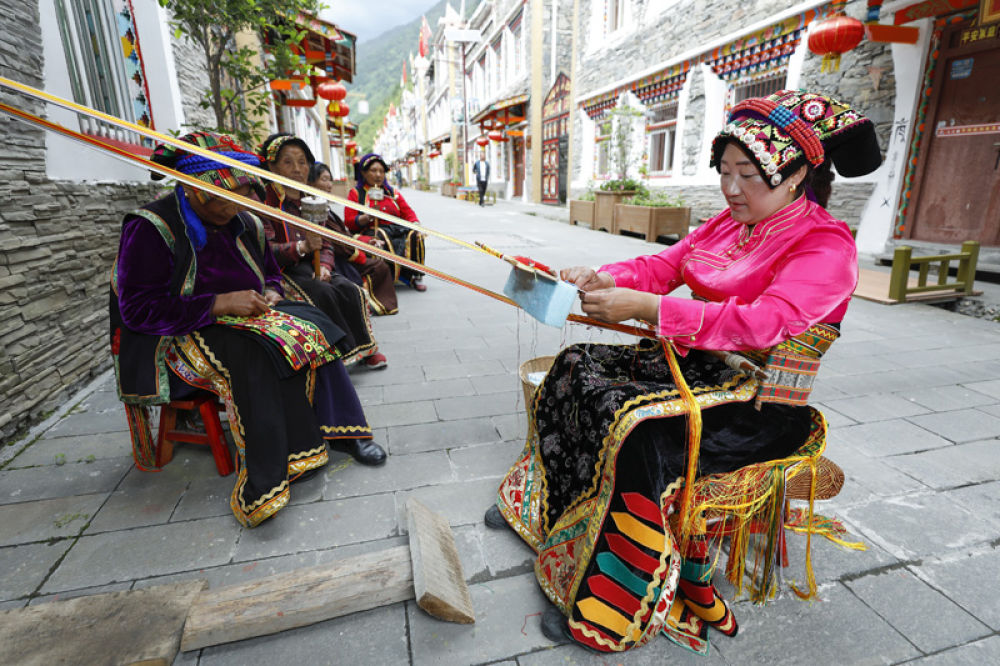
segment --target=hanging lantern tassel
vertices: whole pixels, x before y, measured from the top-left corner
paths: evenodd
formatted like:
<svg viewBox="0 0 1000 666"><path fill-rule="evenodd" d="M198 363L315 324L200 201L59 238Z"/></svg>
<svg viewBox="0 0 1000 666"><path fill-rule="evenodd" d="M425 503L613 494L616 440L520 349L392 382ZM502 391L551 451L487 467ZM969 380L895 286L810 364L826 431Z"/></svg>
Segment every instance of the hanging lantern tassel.
<svg viewBox="0 0 1000 666"><path fill-rule="evenodd" d="M857 19L845 15L841 13L837 13L811 28L808 40L808 48L814 54L822 56L821 72L839 72L841 55L857 46L861 41L865 33L863 23Z"/></svg>

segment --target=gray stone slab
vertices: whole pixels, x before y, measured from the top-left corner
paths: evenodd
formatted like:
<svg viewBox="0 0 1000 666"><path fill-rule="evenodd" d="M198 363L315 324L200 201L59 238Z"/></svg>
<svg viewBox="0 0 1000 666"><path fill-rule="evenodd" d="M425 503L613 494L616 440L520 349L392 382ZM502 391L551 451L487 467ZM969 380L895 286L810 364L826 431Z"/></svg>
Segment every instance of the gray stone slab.
<svg viewBox="0 0 1000 666"><path fill-rule="evenodd" d="M463 397L434 400L434 406L441 419L445 421L488 416L496 416L515 413L520 410L519 401L523 401L522 392L518 390L488 395L472 395Z"/></svg>
<svg viewBox="0 0 1000 666"><path fill-rule="evenodd" d="M823 371L838 375L851 375L866 374L874 372L889 372L900 369L900 364L891 361L884 357L868 355L864 356L851 356L835 357L828 359L824 357L822 365Z"/></svg>
<svg viewBox="0 0 1000 666"><path fill-rule="evenodd" d="M35 441L14 459L8 467L9 469L42 465L48 465L90 461L113 458L131 459L132 446L128 431L52 438L43 438Z"/></svg>
<svg viewBox="0 0 1000 666"><path fill-rule="evenodd" d="M397 519L400 526L399 533L406 533L405 506L408 499L412 497L427 505L431 510L445 517L452 527L464 525L477 525L481 523L486 509L495 502L496 494L499 484L498 479L481 479L471 481L450 483L404 491L396 492Z"/></svg>
<svg viewBox="0 0 1000 666"><path fill-rule="evenodd" d="M79 534L107 498L107 494L98 494L70 497L64 497L5 505L0 505L0 546L6 546L50 539L63 538Z"/></svg>
<svg viewBox="0 0 1000 666"><path fill-rule="evenodd" d="M372 405L382 404L384 401L384 386L356 386L355 389L362 406L367 408Z"/></svg>
<svg viewBox="0 0 1000 666"><path fill-rule="evenodd" d="M475 390L471 381L467 378L458 378L445 380L430 381L408 384L397 384L384 387L384 399L386 403L392 403L411 402L421 400L429 400L471 395Z"/></svg>
<svg viewBox="0 0 1000 666"><path fill-rule="evenodd" d="M717 647L730 641L717 633L710 637L711 645L708 655L699 655L674 644L664 636L660 635L644 646L614 655L596 654L576 645L571 644L559 645L517 656L517 663L521 666L549 666L553 664L561 664L567 666L607 666L611 664L623 666L660 666L677 664L695 666L719 666L739 662L727 660Z"/></svg>
<svg viewBox="0 0 1000 666"><path fill-rule="evenodd" d="M356 386L361 387L393 385L399 383L412 383L424 380L424 372L419 366L403 366L390 363L385 369L375 371L359 368L350 373L352 383Z"/></svg>
<svg viewBox="0 0 1000 666"><path fill-rule="evenodd" d="M912 422L953 442L959 443L1000 437L1000 418L975 409L964 409L955 411L914 416L909 418Z"/></svg>
<svg viewBox="0 0 1000 666"><path fill-rule="evenodd" d="M992 663L1000 663L1000 636L994 636L948 649L933 655L927 656L907 663L917 666L979 666Z"/></svg>
<svg viewBox="0 0 1000 666"><path fill-rule="evenodd" d="M990 380L977 382L972 382L965 384L966 387L979 393L987 395L999 400L1000 400L1000 379L994 379Z"/></svg>
<svg viewBox="0 0 1000 666"><path fill-rule="evenodd" d="M898 396L916 403L936 412L964 409L977 406L997 403L998 399L988 395L963 386L941 386L915 389L899 392Z"/></svg>
<svg viewBox="0 0 1000 666"><path fill-rule="evenodd" d="M287 507L272 518L253 529L244 531L234 555L234 561L256 560L262 558L296 553L385 538L396 534L396 508L391 494L386 494Z"/></svg>
<svg viewBox="0 0 1000 666"><path fill-rule="evenodd" d="M390 364L400 367L419 367L449 365L453 365L460 362L457 355L453 349L441 349L429 351L417 346L413 349L404 351L396 351L395 347L382 349L383 352L390 348L392 355L389 360ZM437 344L446 346L452 344L460 343L460 340L453 340L437 341Z"/></svg>
<svg viewBox="0 0 1000 666"><path fill-rule="evenodd" d="M243 641L202 649L198 666L246 666L250 664L290 664L313 665L364 664L402 664L408 662L406 615L402 604L398 603L368 611L349 615L288 631Z"/></svg>
<svg viewBox="0 0 1000 666"><path fill-rule="evenodd" d="M994 548L970 554L962 553L938 562L930 562L912 567L919 576L994 630L1000 630L1000 606L997 602L996 584L998 571L1000 571L1000 553Z"/></svg>
<svg viewBox="0 0 1000 666"><path fill-rule="evenodd" d="M49 574L50 570L74 542L70 539L44 543L40 543L0 548L0 599L10 600L30 594L36 590Z"/></svg>
<svg viewBox="0 0 1000 666"><path fill-rule="evenodd" d="M8 470L0 472L0 504L30 501L34 500L109 492L114 489L132 466L132 460L116 458L88 463L68 463L64 465Z"/></svg>
<svg viewBox="0 0 1000 666"><path fill-rule="evenodd" d="M452 529L452 533L461 564L465 580L469 584L483 582L493 578L488 569L485 559L480 527L470 525Z"/></svg>
<svg viewBox="0 0 1000 666"><path fill-rule="evenodd" d="M500 441L501 436L493 422L486 418L475 418L408 426L396 427L388 430L388 445L392 453L414 453L424 451L439 450Z"/></svg>
<svg viewBox="0 0 1000 666"><path fill-rule="evenodd" d="M376 468L367 467L359 464L352 464L330 470L325 475L326 481L322 496L326 500L340 499L365 495L371 495L399 490L439 484L454 481L455 477L446 451L434 451L425 453L389 455L384 465Z"/></svg>
<svg viewBox="0 0 1000 666"><path fill-rule="evenodd" d="M840 505L850 501L868 500L873 496L885 497L929 489L926 485L908 475L901 472L887 462L893 459L873 459L850 446L831 444L826 450L824 455L838 464L845 473L845 483L840 495L832 503Z"/></svg>
<svg viewBox="0 0 1000 666"><path fill-rule="evenodd" d="M858 422L823 403L813 402L813 406L821 411L830 429L841 428L856 425Z"/></svg>
<svg viewBox="0 0 1000 666"><path fill-rule="evenodd" d="M992 416L1000 417L1000 404L996 404L992 405L981 406L976 409Z"/></svg>
<svg viewBox="0 0 1000 666"><path fill-rule="evenodd" d="M490 360L498 360L503 361L519 357L519 347L509 344L490 346L483 346L473 349L459 349L456 352L461 362L466 363L471 363Z"/></svg>
<svg viewBox="0 0 1000 666"><path fill-rule="evenodd" d="M1000 481L994 481L954 489L948 492L949 497L975 513L1000 525Z"/></svg>
<svg viewBox="0 0 1000 666"><path fill-rule="evenodd" d="M983 637L993 632L989 628L950 600L905 569L897 569L859 578L847 583L851 590L870 607L923 652L933 652Z"/></svg>
<svg viewBox="0 0 1000 666"><path fill-rule="evenodd" d="M856 397L839 400L832 400L825 403L831 408L857 422L866 422L884 420L925 414L930 410L899 397L891 394L878 394L861 397Z"/></svg>
<svg viewBox="0 0 1000 666"><path fill-rule="evenodd" d="M526 412L522 409L515 413L492 417L491 420L499 433L501 438L506 441L519 441L523 442L526 440L528 431L528 417Z"/></svg>
<svg viewBox="0 0 1000 666"><path fill-rule="evenodd" d="M507 374L505 375L490 375L478 377L473 377L471 381L477 394L483 395L501 393L509 391L513 388L520 389L522 383L516 374Z"/></svg>
<svg viewBox="0 0 1000 666"><path fill-rule="evenodd" d="M820 585L845 579L900 563L898 559L879 546L856 532L850 523L844 523L849 532L840 538L848 542L859 542L865 545L866 550L854 550L839 545L820 535L813 535L811 541L811 560L816 580ZM787 581L796 583L800 588L804 586L806 580L805 555L807 536L786 529L786 545L789 558L789 566L782 571ZM820 514L834 518L840 518L840 512L828 510L825 502L818 502L815 511Z"/></svg>
<svg viewBox="0 0 1000 666"><path fill-rule="evenodd" d="M892 466L934 488L951 488L968 484L1000 479L1000 456L996 456L1000 443L996 439L954 445L948 447L906 455L894 456L885 460Z"/></svg>
<svg viewBox="0 0 1000 666"><path fill-rule="evenodd" d="M525 445L520 440L511 442L499 442L451 449L448 454L455 471L458 480L469 480L477 478L493 478L498 479L505 475Z"/></svg>
<svg viewBox="0 0 1000 666"><path fill-rule="evenodd" d="M183 571L192 571L229 562L234 552L241 528L231 516L141 528L81 537L55 570L42 589L45 594Z"/></svg>
<svg viewBox="0 0 1000 666"><path fill-rule="evenodd" d="M134 467L128 472L116 490L123 490L133 488L139 489L155 487L184 486L195 481L205 479L223 479L219 475L212 455L209 449L204 446L176 444L172 461L158 470L147 472Z"/></svg>
<svg viewBox="0 0 1000 666"><path fill-rule="evenodd" d="M741 631L735 638L719 643L720 649L731 663L748 664L772 663L780 656L780 662L794 664L874 664L897 663L920 655L919 651L885 621L841 585L834 585L821 589L819 599L809 604L788 593L762 607L742 603L736 612Z"/></svg>
<svg viewBox="0 0 1000 666"><path fill-rule="evenodd" d="M412 603L406 604L410 630L411 663L417 666L451 664L480 664L501 660L510 656L530 652L552 645L540 632L540 615L549 604L538 587L533 575L527 574L469 586L476 615L476 624L464 625L440 622L429 616Z"/></svg>
<svg viewBox="0 0 1000 666"><path fill-rule="evenodd" d="M138 588L199 578L208 581L210 589L253 582L263 578L292 571L296 569L306 568L405 545L409 542L405 537L393 537L337 547L236 563L201 569L196 572L191 572L146 578L135 582L134 587Z"/></svg>
<svg viewBox="0 0 1000 666"><path fill-rule="evenodd" d="M949 499L943 492L886 499L882 501L845 509L844 515L868 541L875 543L899 559L908 560L956 551L996 539L998 535L998 527Z"/></svg>
<svg viewBox="0 0 1000 666"><path fill-rule="evenodd" d="M65 591L55 594L46 594L32 597L28 605L34 605L56 601L60 601L99 594L129 590L133 587L132 581L131 581ZM193 576L189 574L189 579L196 579L197 575Z"/></svg>
<svg viewBox="0 0 1000 666"><path fill-rule="evenodd" d="M511 529L493 529L481 524L477 526L480 534L484 556L491 578L501 578L533 572L534 563L536 558L534 551Z"/></svg>
<svg viewBox="0 0 1000 666"><path fill-rule="evenodd" d="M830 435L831 442L845 442L868 456L879 458L904 453L910 453L951 446L952 443L904 419L892 419L894 420L879 421L838 429Z"/></svg>
<svg viewBox="0 0 1000 666"><path fill-rule="evenodd" d="M510 374L501 362L497 360L488 360L475 362L464 362L451 365L430 366L424 369L424 374L429 381L467 377L503 374Z"/></svg>
<svg viewBox="0 0 1000 666"><path fill-rule="evenodd" d="M368 421L372 427L381 427L390 428L396 426L435 422L440 419L435 409L434 401L426 400L418 401L377 405L369 407L365 410Z"/></svg>
<svg viewBox="0 0 1000 666"><path fill-rule="evenodd" d="M120 405L99 411L78 411L77 407L45 433L48 438L78 435L96 434L129 431L124 411Z"/></svg>
<svg viewBox="0 0 1000 666"><path fill-rule="evenodd" d="M92 521L87 531L88 534L168 523L185 490L185 486L181 484L158 484L143 488L129 487L112 493ZM192 516L192 518L201 518L207 515L222 515L209 513Z"/></svg>

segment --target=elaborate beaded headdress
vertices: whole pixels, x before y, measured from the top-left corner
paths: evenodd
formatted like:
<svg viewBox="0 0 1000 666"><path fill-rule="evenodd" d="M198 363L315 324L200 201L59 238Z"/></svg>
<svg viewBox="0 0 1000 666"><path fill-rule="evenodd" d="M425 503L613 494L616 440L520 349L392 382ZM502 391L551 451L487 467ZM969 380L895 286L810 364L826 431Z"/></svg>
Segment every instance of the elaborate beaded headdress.
<svg viewBox="0 0 1000 666"><path fill-rule="evenodd" d="M735 106L725 128L714 138L710 165L718 169L727 142L739 142L754 158L770 188L776 187L806 162L816 168L829 158L840 175L850 177L868 174L878 168L882 160L872 122L845 103L834 98L811 92L783 90L764 98L753 98L742 101Z"/></svg>

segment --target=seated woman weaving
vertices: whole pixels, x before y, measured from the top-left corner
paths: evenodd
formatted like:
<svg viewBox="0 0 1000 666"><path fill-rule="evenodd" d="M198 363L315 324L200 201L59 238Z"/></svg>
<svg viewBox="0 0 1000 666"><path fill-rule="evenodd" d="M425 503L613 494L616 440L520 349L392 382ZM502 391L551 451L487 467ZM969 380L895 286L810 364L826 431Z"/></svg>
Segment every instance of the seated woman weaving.
<svg viewBox="0 0 1000 666"><path fill-rule="evenodd" d="M543 630L554 639L566 637L599 651L618 651L644 644L661 631L673 641L699 652L706 650L709 625L731 637L738 631L735 617L711 582L712 566L700 514L679 523L689 454L697 463L697 475L729 472L748 465L786 458L801 450L822 450L826 422L806 401L820 356L835 338L857 280L857 252L847 226L826 212L832 162L842 176L871 173L882 162L871 122L840 101L816 94L782 91L767 98L750 99L736 105L728 124L712 143L712 158L728 208L663 252L593 269L580 267L563 270L561 276L581 288L583 312L610 323L639 318L654 325L658 339L633 345L578 344L558 355L529 407L532 426L526 447L505 478L485 519L491 528L508 524L538 553L534 571L543 590L557 607L543 616ZM715 354L698 350L735 350L767 367L768 379L730 367ZM683 283L692 289L694 300L665 296ZM701 434L697 440L697 411L682 385L688 386L701 412ZM678 351L677 367L672 371L668 343ZM771 577L763 582L764 598L774 589Z"/></svg>
<svg viewBox="0 0 1000 666"><path fill-rule="evenodd" d="M371 440L371 429L334 345L344 334L316 307L283 300L280 275L259 219L237 205L187 185L178 185L172 193L125 216L118 255L112 274L111 313L112 346L120 396L125 403L137 467L153 468L154 454L147 409L198 389L211 391L223 399L239 455L238 475L229 502L238 522L251 528L273 515L289 501L289 483L328 463L327 441ZM244 171L167 146L158 146L152 160L244 196L263 192L260 180ZM186 135L182 140L255 166L259 160L224 137L204 132Z"/></svg>

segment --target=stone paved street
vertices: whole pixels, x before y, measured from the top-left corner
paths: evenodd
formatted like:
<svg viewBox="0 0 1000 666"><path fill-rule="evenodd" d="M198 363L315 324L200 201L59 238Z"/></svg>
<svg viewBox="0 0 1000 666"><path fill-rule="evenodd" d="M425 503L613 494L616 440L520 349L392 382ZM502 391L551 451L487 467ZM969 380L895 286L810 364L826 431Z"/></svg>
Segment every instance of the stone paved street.
<svg viewBox="0 0 1000 666"><path fill-rule="evenodd" d="M753 664L780 661L791 664L1000 664L1000 325L924 305L883 306L856 299L824 364L814 396L833 428L826 454L845 469L844 492L817 510L841 519L867 552L846 551L821 538L813 538L813 558L821 599L804 603L787 591L766 608L735 602L742 631L732 640L714 633L711 655L699 658L663 640L624 656L604 660L572 645L552 646L540 633L539 616L547 604L534 579L530 550L509 531L487 531L481 517L527 433L518 364L581 339L627 340L620 335L571 327L561 331L539 325L508 306L428 277L426 294L400 288L400 315L375 319L376 335L390 362L384 371L351 372L377 437L391 453L385 468L367 469L336 452L326 472L293 487L293 503L256 530L241 529L227 507L233 477L219 478L208 451L179 445L174 461L158 473L141 473L132 464L125 420L109 374L92 384L22 441L0 452L0 609L200 577L217 587L406 543L405 501L414 496L451 521L477 614L475 626L438 623L409 601L279 634L179 655L176 664L520 664ZM434 194L405 191L410 202L426 225L515 254L527 254L550 265L596 264L657 250L655 245L566 225L547 217L566 213L504 202L485 209ZM428 263L498 291L506 277L506 264L429 238ZM804 537L790 533L788 581L803 582Z"/></svg>

